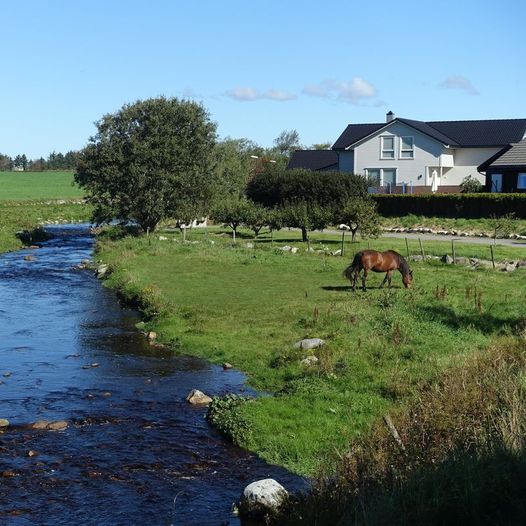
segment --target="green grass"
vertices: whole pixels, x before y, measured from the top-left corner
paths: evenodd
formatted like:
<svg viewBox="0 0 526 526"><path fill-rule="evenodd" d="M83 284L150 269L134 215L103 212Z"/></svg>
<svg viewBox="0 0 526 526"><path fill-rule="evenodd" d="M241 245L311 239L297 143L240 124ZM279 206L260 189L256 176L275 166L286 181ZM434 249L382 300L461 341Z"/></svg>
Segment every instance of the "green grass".
<svg viewBox="0 0 526 526"><path fill-rule="evenodd" d="M77 186L73 184L73 171L64 171L62 172L0 172L0 200L15 200L56 199L65 199L82 198L84 194L82 190Z"/></svg>
<svg viewBox="0 0 526 526"><path fill-rule="evenodd" d="M510 274L434 264L413 264L416 285L410 290L402 289L399 274L392 282L397 286L390 291L376 289L384 275L371 275L368 293L351 293L341 274L349 258L304 253L304 246L299 254L282 253L264 236L253 249L244 248L242 239L233 247L228 237L209 234L210 244L204 233L191 232L189 238L199 243L175 243L172 238L180 239L179 234L168 234L169 240L126 238L117 242L102 241L99 256L115 268L107 283L137 296L143 290L161 306L164 314L148 324L161 338L182 352L198 355L219 363L227 361L248 374L250 385L275 395L262 397L244 407L245 416L251 423L252 431L242 444L271 462L281 464L301 474L311 474L324 465L331 465L352 439L367 429L386 410L409 399L418 384L435 376L445 367L486 348L495 336L508 333L523 315L523 285L526 274L523 270ZM328 344L316 353L320 364L307 370L299 361L308 353L293 349L294 342L306 337L322 337ZM314 235L312 247L336 249L339 237ZM526 257L525 251L499 246L499 257ZM485 247L458 245L457 253L480 256ZM394 240L373 240L372 248L400 248ZM280 244L299 238L297 232L280 232ZM425 250L445 253L448 243L434 242ZM348 247L349 255L368 243L360 243Z"/></svg>

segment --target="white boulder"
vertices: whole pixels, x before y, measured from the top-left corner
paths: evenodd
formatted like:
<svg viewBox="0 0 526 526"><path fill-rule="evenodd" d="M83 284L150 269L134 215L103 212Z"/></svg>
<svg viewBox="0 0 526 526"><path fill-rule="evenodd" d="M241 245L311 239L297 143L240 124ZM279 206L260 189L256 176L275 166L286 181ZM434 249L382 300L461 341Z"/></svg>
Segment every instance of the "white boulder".
<svg viewBox="0 0 526 526"><path fill-rule="evenodd" d="M263 479L249 484L244 490L239 503L239 510L241 514L252 516L259 516L271 511L278 509L289 494L286 489L274 479Z"/></svg>
<svg viewBox="0 0 526 526"><path fill-rule="evenodd" d="M297 348L307 350L319 348L325 344L325 340L318 338L307 338L309 339L304 339L295 343L294 347Z"/></svg>

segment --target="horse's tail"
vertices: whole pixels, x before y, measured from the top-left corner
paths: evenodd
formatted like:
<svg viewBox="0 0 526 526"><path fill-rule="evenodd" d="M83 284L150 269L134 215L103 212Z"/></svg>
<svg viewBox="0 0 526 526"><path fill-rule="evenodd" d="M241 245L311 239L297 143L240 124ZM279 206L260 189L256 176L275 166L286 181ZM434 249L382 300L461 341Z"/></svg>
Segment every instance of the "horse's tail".
<svg viewBox="0 0 526 526"><path fill-rule="evenodd" d="M343 272L343 276L348 279L351 280L353 279L353 275L361 270L361 262L362 252L358 252L354 257L353 261Z"/></svg>

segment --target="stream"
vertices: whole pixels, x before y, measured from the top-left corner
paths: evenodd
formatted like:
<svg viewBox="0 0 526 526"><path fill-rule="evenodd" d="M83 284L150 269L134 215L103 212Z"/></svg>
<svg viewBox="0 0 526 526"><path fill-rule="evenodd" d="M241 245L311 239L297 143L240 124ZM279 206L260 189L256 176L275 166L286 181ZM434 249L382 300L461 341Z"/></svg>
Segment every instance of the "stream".
<svg viewBox="0 0 526 526"><path fill-rule="evenodd" d="M230 509L248 483L263 478L275 478L290 491L306 485L302 479L226 442L205 420L205 409L186 404L185 397L194 387L214 396L229 393L255 394L244 386L245 376L234 370L226 371L203 360L153 348L135 327L139 314L120 306L114 293L101 285L91 272L74 268L92 255L94 239L86 225L65 225L47 228L54 237L39 247L0 255L0 418L7 418L11 424L0 436L0 525L242 525ZM30 425L39 420L68 422L65 431L34 429Z"/></svg>

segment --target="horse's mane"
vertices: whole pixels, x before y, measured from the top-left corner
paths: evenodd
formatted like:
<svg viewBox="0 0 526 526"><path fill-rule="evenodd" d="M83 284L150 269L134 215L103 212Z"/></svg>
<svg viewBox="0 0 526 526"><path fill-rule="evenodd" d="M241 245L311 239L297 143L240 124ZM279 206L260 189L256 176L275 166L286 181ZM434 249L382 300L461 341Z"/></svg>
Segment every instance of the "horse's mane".
<svg viewBox="0 0 526 526"><path fill-rule="evenodd" d="M410 269L408 264L404 257L400 254L397 252L393 250L389 250L385 252L388 252L392 254L397 258L399 266L399 269L402 274L402 275L406 275L410 273Z"/></svg>
<svg viewBox="0 0 526 526"><path fill-rule="evenodd" d="M406 275L410 273L410 269L408 264L404 257L398 253L396 253L398 257L400 270L401 270L402 275Z"/></svg>

